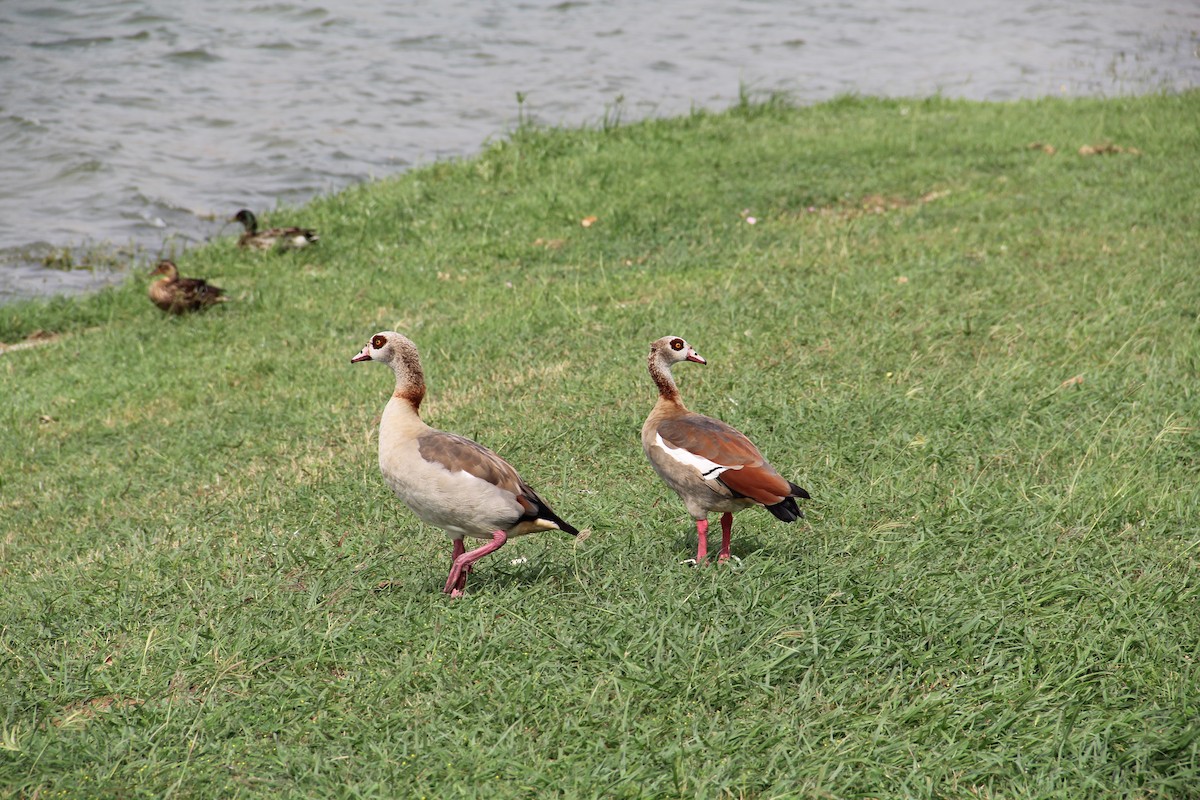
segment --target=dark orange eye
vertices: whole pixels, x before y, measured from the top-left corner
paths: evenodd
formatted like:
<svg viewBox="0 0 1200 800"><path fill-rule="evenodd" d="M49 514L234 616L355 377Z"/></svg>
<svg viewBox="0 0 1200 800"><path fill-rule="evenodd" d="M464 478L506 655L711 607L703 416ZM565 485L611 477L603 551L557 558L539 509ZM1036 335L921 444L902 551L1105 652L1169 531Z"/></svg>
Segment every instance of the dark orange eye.
<svg viewBox="0 0 1200 800"><path fill-rule="evenodd" d="M377 335L372 338L371 342L371 346L375 349L382 349L387 343L387 339L381 335Z"/></svg>
<svg viewBox="0 0 1200 800"><path fill-rule="evenodd" d="M674 338L670 343L671 348L674 350L679 351L683 349L685 345L684 341L678 338Z"/></svg>

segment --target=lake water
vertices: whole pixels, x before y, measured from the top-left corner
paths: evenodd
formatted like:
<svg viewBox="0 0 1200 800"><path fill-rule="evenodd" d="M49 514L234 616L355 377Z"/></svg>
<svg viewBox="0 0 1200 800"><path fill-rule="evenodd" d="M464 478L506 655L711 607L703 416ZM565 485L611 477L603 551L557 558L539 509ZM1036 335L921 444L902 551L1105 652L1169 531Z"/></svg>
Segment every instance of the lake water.
<svg viewBox="0 0 1200 800"><path fill-rule="evenodd" d="M694 107L722 109L736 101L742 85L755 92L782 90L804 104L848 92L888 96L946 95L994 101L1048 95L1115 95L1200 86L1200 3L1196 0L989 2L966 0L882 0L856 3L833 0L443 0L415 3L399 0L311 3L240 0L3 0L0 14L0 300L92 290L159 255L237 231L223 221L241 206L264 211L437 159L468 154L515 126L520 91L527 116L550 125L594 124L618 106L623 120L683 113ZM47 262L115 259L116 270L49 270Z"/></svg>

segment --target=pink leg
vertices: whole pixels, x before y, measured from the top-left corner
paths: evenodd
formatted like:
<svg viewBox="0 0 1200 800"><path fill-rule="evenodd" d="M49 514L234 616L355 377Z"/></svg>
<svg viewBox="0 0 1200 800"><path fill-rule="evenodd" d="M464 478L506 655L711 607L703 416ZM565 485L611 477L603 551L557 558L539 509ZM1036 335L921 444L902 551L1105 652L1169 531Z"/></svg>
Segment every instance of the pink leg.
<svg viewBox="0 0 1200 800"><path fill-rule="evenodd" d="M453 570L454 562L465 553L465 545L462 539L453 539L452 564L452 572ZM459 579L456 581L454 589L456 589L460 595L465 587L466 577L470 570L470 564L460 571Z"/></svg>
<svg viewBox="0 0 1200 800"><path fill-rule="evenodd" d="M466 573L470 570L471 563L503 546L507 540L505 531L497 530L493 534L492 541L468 552L464 551L456 555L443 591L453 597L462 597L465 586ZM463 545L460 540L456 545L456 550Z"/></svg>
<svg viewBox="0 0 1200 800"><path fill-rule="evenodd" d="M730 548L732 524L733 518L731 512L726 512L721 516L722 538L722 542L718 560L719 564L728 561L730 554Z"/></svg>
<svg viewBox="0 0 1200 800"><path fill-rule="evenodd" d="M696 525L698 540L698 547L696 559L696 564L698 565L704 562L707 556L707 541L708 519L696 520Z"/></svg>

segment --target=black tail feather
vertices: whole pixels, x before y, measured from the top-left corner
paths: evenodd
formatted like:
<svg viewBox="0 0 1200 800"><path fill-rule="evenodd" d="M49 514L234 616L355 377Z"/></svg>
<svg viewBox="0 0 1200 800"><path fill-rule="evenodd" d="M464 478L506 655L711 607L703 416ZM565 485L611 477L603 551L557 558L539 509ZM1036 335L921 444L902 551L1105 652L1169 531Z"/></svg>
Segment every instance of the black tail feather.
<svg viewBox="0 0 1200 800"><path fill-rule="evenodd" d="M795 498L811 499L809 493L804 489L789 481L791 496L784 498L781 502L766 507L774 516L784 522L790 523L804 517L804 513L799 507Z"/></svg>
<svg viewBox="0 0 1200 800"><path fill-rule="evenodd" d="M784 522L790 523L795 521L803 516L803 512L799 509L795 499L791 497L787 497L781 502L766 507L774 516Z"/></svg>
<svg viewBox="0 0 1200 800"><path fill-rule="evenodd" d="M522 482L521 486L523 497L518 497L518 501L525 508L525 512L517 521L528 521L532 522L540 519L552 522L561 530L573 536L578 536L580 532L556 514L542 498L528 485Z"/></svg>
<svg viewBox="0 0 1200 800"><path fill-rule="evenodd" d="M539 502L537 510L533 512L525 515L520 519L532 521L540 519L552 522L561 530L573 536L579 536L579 530L561 518L543 502Z"/></svg>
<svg viewBox="0 0 1200 800"><path fill-rule="evenodd" d="M531 519L539 518L550 521L557 525L559 529L573 536L579 536L579 530L558 516L545 502L538 498L538 508L535 513L527 516Z"/></svg>
<svg viewBox="0 0 1200 800"><path fill-rule="evenodd" d="M578 536L580 531L570 524L566 522L552 512L547 515L543 515L544 517L549 519L558 525L559 529L573 536Z"/></svg>

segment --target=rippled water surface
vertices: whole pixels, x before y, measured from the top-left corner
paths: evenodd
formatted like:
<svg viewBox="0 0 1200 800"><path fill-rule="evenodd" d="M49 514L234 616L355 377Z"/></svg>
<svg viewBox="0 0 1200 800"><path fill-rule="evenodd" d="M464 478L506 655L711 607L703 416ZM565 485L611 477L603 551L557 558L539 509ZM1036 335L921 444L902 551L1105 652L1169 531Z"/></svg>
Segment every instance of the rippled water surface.
<svg viewBox="0 0 1200 800"><path fill-rule="evenodd" d="M1050 95L1110 95L1200 86L1200 3L1195 0L995 2L965 0L885 0L859 3L811 0L566 0L561 2L460 0L415 3L387 0L329 3L153 0L4 0L0 13L0 299L81 291L121 278L133 260L235 232L222 221L239 206L266 210L446 156L464 155L513 127L521 91L527 114L547 124L593 124L618 105L624 119L731 105L743 85L755 91L783 90L802 103L845 93L898 96L943 95L991 100ZM92 260L98 244L115 271L46 269L46 262Z"/></svg>

